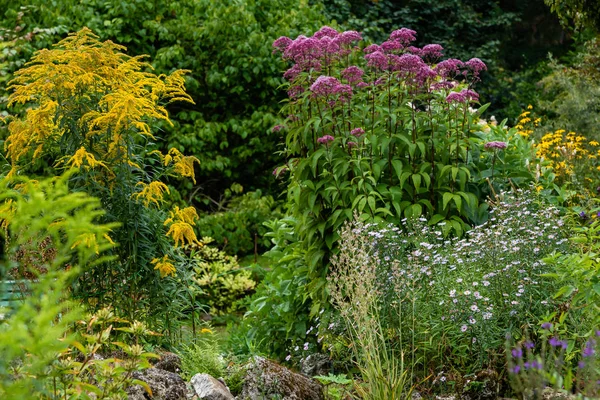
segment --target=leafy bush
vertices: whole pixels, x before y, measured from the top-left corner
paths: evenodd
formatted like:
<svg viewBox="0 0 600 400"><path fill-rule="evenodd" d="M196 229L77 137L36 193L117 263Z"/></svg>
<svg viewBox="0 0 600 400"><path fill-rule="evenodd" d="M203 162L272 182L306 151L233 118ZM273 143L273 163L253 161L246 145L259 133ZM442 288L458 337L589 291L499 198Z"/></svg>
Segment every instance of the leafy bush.
<svg viewBox="0 0 600 400"><path fill-rule="evenodd" d="M261 190L234 197L225 205L223 210L200 216L197 222L197 231L203 236L211 237L224 251L240 256L251 254L255 252L262 253L270 247L270 240L265 236L268 230L263 223L281 216L278 205L271 195L263 196Z"/></svg>
<svg viewBox="0 0 600 400"><path fill-rule="evenodd" d="M195 209L174 207L168 214L163 208L163 195L171 189L162 181L168 176L194 178L194 157L185 156L173 147L164 155L157 148L153 131L157 122L170 123L165 103L180 100L191 101L184 89L183 70L160 76L144 71L150 66L138 57L130 57L122 52L123 48L111 42L101 42L86 28L64 40L51 50L43 50L37 53L26 67L17 72L11 86L9 105L23 105L28 107L13 117L8 126L9 134L4 145L12 168L8 175L32 173L44 176L57 174L66 168L75 167L80 171L70 176L72 191L85 191L98 197L107 213L101 219L106 222L119 222L121 226L113 231L110 238L120 245L110 252L118 257L114 262L86 270L85 275L76 283L75 294L98 307L113 303L116 313L130 317L144 315L137 312L145 307L147 321L152 319L159 329L171 331L167 320L175 317L180 308L177 283L167 276L176 274L177 268L172 261L181 244L197 242L192 225L197 217Z"/></svg>
<svg viewBox="0 0 600 400"><path fill-rule="evenodd" d="M256 282L251 279L251 271L241 268L235 256L230 256L218 249L209 245L213 239L205 237L201 239L200 244L191 248L189 258L189 267L192 273L192 279L200 289L199 299L210 308L210 312L214 314L230 313L240 307L237 302L247 295L254 289Z"/></svg>
<svg viewBox="0 0 600 400"><path fill-rule="evenodd" d="M50 240L54 249L53 257L46 258L40 267L45 271L40 274L38 269L30 271L34 278L27 283L25 300L13 302L9 309L2 310L4 320L0 326L0 394L2 398L29 399L38 394L50 395L49 368L59 354L66 351L74 339L72 335L64 335L81 314L81 309L65 297L71 283L83 269L106 260L103 255L113 245L105 238L114 226L97 224L98 217L102 214L99 201L83 193L69 193L68 182L70 175L66 174L60 177L36 181L21 177L9 180L5 178L0 180L0 221L2 221L3 253L4 258L0 264L0 276L6 280L10 270L26 268L13 261L17 252L37 248L40 242ZM0 293L4 294L4 283L1 284Z"/></svg>
<svg viewBox="0 0 600 400"><path fill-rule="evenodd" d="M165 142L159 144L164 152L172 146L201 160L196 167L203 194L216 199L235 182L243 184L247 190L273 190L270 171L282 160L276 154L278 137L270 132L270 128L280 120L278 113L283 95L278 89L282 82L278 62L271 55L271 42L286 32L299 33L304 29L314 29L326 22L319 6L308 5L307 1L281 0L251 1L178 0L166 2L124 2L120 0L92 0L84 2L72 0L26 0L16 4L7 4L9 11L16 15L20 6L30 6L32 11L24 14L21 24L24 31L62 26L73 32L88 27L105 40L109 39L126 46L130 55L148 54L157 73L168 74L175 68L187 69L191 71L185 80L188 92L197 105L190 107L182 103L169 107L175 127L165 132ZM187 199L195 193L193 185L187 182L172 183ZM192 200L201 205L206 197L202 196Z"/></svg>

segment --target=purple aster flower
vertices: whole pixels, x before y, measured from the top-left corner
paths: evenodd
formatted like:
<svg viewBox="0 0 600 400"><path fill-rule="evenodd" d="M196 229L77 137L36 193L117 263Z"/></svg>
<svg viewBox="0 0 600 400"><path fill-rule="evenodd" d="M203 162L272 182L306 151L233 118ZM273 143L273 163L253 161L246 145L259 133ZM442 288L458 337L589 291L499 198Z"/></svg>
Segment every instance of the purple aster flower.
<svg viewBox="0 0 600 400"><path fill-rule="evenodd" d="M330 142L334 141L334 137L330 135L325 135L317 139L317 142L321 144L326 144L326 145Z"/></svg>
<svg viewBox="0 0 600 400"><path fill-rule="evenodd" d="M352 130L351 130L350 134L358 138L359 137L363 135L364 135L365 132L364 129L360 128L356 128Z"/></svg>
<svg viewBox="0 0 600 400"><path fill-rule="evenodd" d="M493 149L502 150L506 148L507 146L508 145L504 142L494 141L493 142L489 142L484 145L484 148L487 149Z"/></svg>
<svg viewBox="0 0 600 400"><path fill-rule="evenodd" d="M431 59L435 59L439 58L443 56L443 48L441 45L437 44L430 44L425 46L424 46L422 50L422 56Z"/></svg>
<svg viewBox="0 0 600 400"><path fill-rule="evenodd" d="M338 36L338 31L328 26L324 26L312 36L315 37L313 38L320 39L326 37L334 38Z"/></svg>
<svg viewBox="0 0 600 400"><path fill-rule="evenodd" d="M345 79L351 84L355 84L361 81L363 76L364 72L362 69L356 66L351 66L341 71L341 77Z"/></svg>
<svg viewBox="0 0 600 400"><path fill-rule="evenodd" d="M475 75L476 76L478 76L481 71L487 70L487 66L478 58L473 58L471 59L464 64L471 69Z"/></svg>
<svg viewBox="0 0 600 400"><path fill-rule="evenodd" d="M550 322L546 322L541 325L542 329L549 330L552 328L552 324Z"/></svg>
<svg viewBox="0 0 600 400"><path fill-rule="evenodd" d="M367 66L383 71L388 69L389 63L388 65L388 60L385 54L380 51L376 51L366 55L365 58L368 61Z"/></svg>
<svg viewBox="0 0 600 400"><path fill-rule="evenodd" d="M273 53L275 53L278 51L282 53L283 53L286 48L292 43L292 39L288 37L282 36L273 42L273 49L274 47Z"/></svg>
<svg viewBox="0 0 600 400"><path fill-rule="evenodd" d="M406 28L401 28L401 29L393 31L390 36L391 41L392 40L401 42L403 44L407 44L411 42L416 40L416 31Z"/></svg>

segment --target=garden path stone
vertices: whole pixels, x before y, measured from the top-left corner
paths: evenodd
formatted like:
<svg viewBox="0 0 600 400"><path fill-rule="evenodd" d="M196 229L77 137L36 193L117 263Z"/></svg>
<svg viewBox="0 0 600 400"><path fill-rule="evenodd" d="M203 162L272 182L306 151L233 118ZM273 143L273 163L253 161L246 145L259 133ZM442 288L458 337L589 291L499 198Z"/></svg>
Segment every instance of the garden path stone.
<svg viewBox="0 0 600 400"><path fill-rule="evenodd" d="M275 397L282 400L323 400L324 398L322 385L309 377L301 374L295 373L284 367L274 362L261 357L254 357L247 367L247 370L242 389L242 393L236 398L239 400L251 400Z"/></svg>
<svg viewBox="0 0 600 400"><path fill-rule="evenodd" d="M197 374L192 377L190 382L196 395L199 400L233 400L234 398L228 389L222 382L208 374Z"/></svg>
<svg viewBox="0 0 600 400"><path fill-rule="evenodd" d="M183 400L188 398L188 389L185 381L180 376L175 373L160 369L154 368L150 368L145 370L133 372L133 377L147 383L152 391L152 400ZM144 389L138 384L127 389L129 400L147 400L149 397Z"/></svg>

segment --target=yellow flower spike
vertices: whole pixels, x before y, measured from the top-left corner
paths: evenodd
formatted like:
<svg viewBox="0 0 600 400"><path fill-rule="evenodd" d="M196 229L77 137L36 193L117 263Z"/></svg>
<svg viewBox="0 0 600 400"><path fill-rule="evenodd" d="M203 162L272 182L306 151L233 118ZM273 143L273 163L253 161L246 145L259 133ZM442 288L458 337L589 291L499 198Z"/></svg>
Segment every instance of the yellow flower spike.
<svg viewBox="0 0 600 400"><path fill-rule="evenodd" d="M175 246L187 244L199 244L193 228L198 217L197 213L194 207L189 207L181 209L176 205L172 211L170 211L170 217L164 221L164 225L170 227L166 235L171 237L175 242Z"/></svg>
<svg viewBox="0 0 600 400"><path fill-rule="evenodd" d="M142 198L144 205L148 206L151 202L157 205L155 206L160 206L160 202L164 201L163 196L164 193L170 194L170 191L167 185L159 181L153 181L149 185L139 181L137 185L142 185L142 190L138 193L134 195L139 199Z"/></svg>
<svg viewBox="0 0 600 400"><path fill-rule="evenodd" d="M82 245L86 247L91 248L94 250L95 254L99 254L99 248L98 244L96 240L96 236L92 233L86 233L78 236L77 235L77 239L71 247L71 249L74 249Z"/></svg>
<svg viewBox="0 0 600 400"><path fill-rule="evenodd" d="M213 331L207 328L202 328L200 332L201 333L207 333L212 334L213 332Z"/></svg>
<svg viewBox="0 0 600 400"><path fill-rule="evenodd" d="M87 152L86 148L83 146L75 152L75 153L66 163L71 167L76 167L78 168L82 166L92 168L99 166L101 166L108 169L108 168L103 162L96 160L93 154Z"/></svg>
<svg viewBox="0 0 600 400"><path fill-rule="evenodd" d="M172 261L166 255L161 258L156 258L151 261L151 264L154 265L154 269L159 271L162 278L170 275L175 277L176 273L176 269Z"/></svg>

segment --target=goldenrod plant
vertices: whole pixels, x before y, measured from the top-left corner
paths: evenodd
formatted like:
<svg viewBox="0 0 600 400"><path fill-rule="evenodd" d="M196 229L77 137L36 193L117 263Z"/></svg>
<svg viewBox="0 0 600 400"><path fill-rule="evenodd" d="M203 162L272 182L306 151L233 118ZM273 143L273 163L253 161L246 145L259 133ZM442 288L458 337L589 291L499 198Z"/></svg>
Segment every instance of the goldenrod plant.
<svg viewBox="0 0 600 400"><path fill-rule="evenodd" d="M175 281L178 265L171 261L184 244L199 243L193 230L197 214L193 208L175 206L169 214L167 197L172 193L166 178L186 178L195 183L194 169L197 159L183 154L175 147L162 154L157 132L172 126L167 108L173 102L194 103L184 88L186 70L177 70L168 75L153 74L151 65L144 60L144 56L128 57L124 47L109 41L101 42L89 29L85 28L61 41L52 48L40 50L15 76L10 85L9 105L16 113L9 120L5 151L11 166L8 176L26 174L42 176L55 175L68 168L77 168L78 172L69 177L72 190L86 192L99 198L106 212L102 221L120 223L121 227L113 231L111 238L118 246L110 252L117 257L115 261L86 271L75 287L75 294L97 308L113 303L117 314L130 319L134 316L152 320L153 328L170 332L173 327L171 322L182 316L177 291L180 285Z"/></svg>

